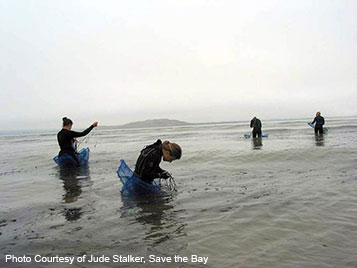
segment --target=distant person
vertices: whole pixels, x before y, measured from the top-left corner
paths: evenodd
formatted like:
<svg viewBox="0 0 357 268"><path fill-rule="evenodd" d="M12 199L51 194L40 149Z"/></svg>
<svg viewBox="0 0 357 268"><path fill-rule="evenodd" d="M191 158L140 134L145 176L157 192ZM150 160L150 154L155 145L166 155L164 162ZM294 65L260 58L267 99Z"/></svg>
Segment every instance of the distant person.
<svg viewBox="0 0 357 268"><path fill-rule="evenodd" d="M166 170L161 169L159 165L162 159L165 161L171 162L177 159L181 159L182 152L181 148L178 144L174 143L170 143L169 141L164 141L164 144L159 138L155 143L147 146L142 150L137 160L135 167L134 175L140 177L140 179L148 183L152 183L155 178L161 178L166 179L170 177L170 175Z"/></svg>
<svg viewBox="0 0 357 268"><path fill-rule="evenodd" d="M323 126L325 123L324 117L322 117L320 112L318 112L317 111L316 116L312 122L311 123L311 124L315 124L314 127L315 134L323 134Z"/></svg>
<svg viewBox="0 0 357 268"><path fill-rule="evenodd" d="M260 137L262 136L262 132L261 127L262 129L262 124L260 120L258 118L254 117L251 121L250 123L250 127L253 128L252 135L253 133L253 138L256 138L256 136Z"/></svg>
<svg viewBox="0 0 357 268"><path fill-rule="evenodd" d="M97 127L98 123L96 120L92 125L82 132L76 132L71 130L73 124L72 120L66 117L65 117L61 120L63 120L63 126L62 130L58 132L57 137L58 143L60 147L60 151L58 155L59 157L65 154L72 156L77 163L78 167L79 166L79 162L77 156L76 147L75 142L76 142L75 138L84 136L88 134L94 127Z"/></svg>

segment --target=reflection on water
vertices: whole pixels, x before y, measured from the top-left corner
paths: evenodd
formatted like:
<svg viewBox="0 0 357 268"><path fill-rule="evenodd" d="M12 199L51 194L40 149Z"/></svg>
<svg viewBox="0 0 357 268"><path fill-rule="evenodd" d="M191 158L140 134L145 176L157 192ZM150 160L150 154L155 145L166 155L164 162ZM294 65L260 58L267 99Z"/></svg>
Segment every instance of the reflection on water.
<svg viewBox="0 0 357 268"><path fill-rule="evenodd" d="M122 217L128 217L128 211L135 211L134 217L137 222L141 224L144 228L148 228L143 239L153 246L159 244L177 237L186 236L184 229L185 224L178 222L176 212L172 203L174 197L170 196L164 196L158 195L156 196L128 197L122 196L123 207L121 209Z"/></svg>
<svg viewBox="0 0 357 268"><path fill-rule="evenodd" d="M260 150L263 145L262 142L262 138L260 137L256 137L258 138L252 138L252 149L255 150Z"/></svg>
<svg viewBox="0 0 357 268"><path fill-rule="evenodd" d="M65 191L63 195L63 202L67 204L76 202L82 193L82 181L90 181L90 172L88 167L78 167L80 168L66 169L60 169L59 173L59 177L63 182L63 187ZM73 221L78 220L81 216L83 212L81 211L81 207L76 207L66 208L65 206L63 214L67 221Z"/></svg>
<svg viewBox="0 0 357 268"><path fill-rule="evenodd" d="M315 142L316 146L324 146L324 135L322 134L315 134Z"/></svg>

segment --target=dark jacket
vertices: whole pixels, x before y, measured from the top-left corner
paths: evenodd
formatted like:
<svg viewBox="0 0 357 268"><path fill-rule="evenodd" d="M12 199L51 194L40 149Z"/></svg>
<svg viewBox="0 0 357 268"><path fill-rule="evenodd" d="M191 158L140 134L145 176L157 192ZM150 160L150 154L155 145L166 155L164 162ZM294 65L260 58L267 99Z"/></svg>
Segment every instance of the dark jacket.
<svg viewBox="0 0 357 268"><path fill-rule="evenodd" d="M323 126L325 122L324 119L324 117L320 116L316 116L313 121L312 124L316 123L315 126L317 128Z"/></svg>
<svg viewBox="0 0 357 268"><path fill-rule="evenodd" d="M57 133L57 138L60 148L59 156L61 156L66 153L71 154L69 155L74 155L75 151L74 140L74 138L79 137L81 137L87 135L94 127L92 124L91 126L82 132L77 132L69 130L63 129Z"/></svg>
<svg viewBox="0 0 357 268"><path fill-rule="evenodd" d="M162 177L163 170L159 167L163 154L162 153L162 144L161 140L157 140L154 144L146 146L141 152L137 160L135 167L134 175L140 177L144 181L150 183L156 178Z"/></svg>
<svg viewBox="0 0 357 268"><path fill-rule="evenodd" d="M253 131L260 131L262 127L261 121L257 118L253 118L250 123L250 127L252 128L253 126Z"/></svg>

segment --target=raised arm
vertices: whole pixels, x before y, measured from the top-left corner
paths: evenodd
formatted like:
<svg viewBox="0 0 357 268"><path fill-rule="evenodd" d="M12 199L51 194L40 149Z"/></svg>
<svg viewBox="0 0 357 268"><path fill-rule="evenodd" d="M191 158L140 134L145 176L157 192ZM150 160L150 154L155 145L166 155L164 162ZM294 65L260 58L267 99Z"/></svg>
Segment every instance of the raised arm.
<svg viewBox="0 0 357 268"><path fill-rule="evenodd" d="M71 131L70 133L72 138L81 137L85 136L95 127L97 127L98 123L96 120L92 125L85 130L81 132Z"/></svg>

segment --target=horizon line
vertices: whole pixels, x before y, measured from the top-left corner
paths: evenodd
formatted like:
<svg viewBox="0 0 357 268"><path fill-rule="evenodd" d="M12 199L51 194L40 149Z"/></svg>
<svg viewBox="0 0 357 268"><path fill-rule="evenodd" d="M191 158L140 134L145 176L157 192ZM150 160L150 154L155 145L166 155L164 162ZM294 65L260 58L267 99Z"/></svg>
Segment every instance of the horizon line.
<svg viewBox="0 0 357 268"><path fill-rule="evenodd" d="M98 127L117 127L124 126L128 124L139 122L143 122L153 120L163 120L161 119L180 121L186 123L188 124L186 125L192 125L213 124L236 123L247 122L245 121L250 121L251 119L244 120L216 121L198 122L192 123L176 119L158 118L160 119L150 119L139 121L135 121L119 125L116 124L112 125L101 125ZM46 131L56 131L59 129L57 128L39 128L37 129L0 129L0 133L13 132L25 132ZM296 118L280 118L268 119L264 119L264 121L274 121L295 120L299 120L310 119L307 117L300 117ZM350 118L357 117L357 115L352 115L350 116L330 116L326 118ZM156 126L151 126L153 127L131 127L134 128L155 128ZM168 126L157 126L158 127L175 127L175 125L170 125ZM183 125L176 125L177 126L185 126Z"/></svg>

